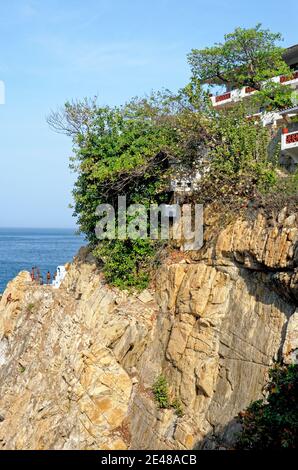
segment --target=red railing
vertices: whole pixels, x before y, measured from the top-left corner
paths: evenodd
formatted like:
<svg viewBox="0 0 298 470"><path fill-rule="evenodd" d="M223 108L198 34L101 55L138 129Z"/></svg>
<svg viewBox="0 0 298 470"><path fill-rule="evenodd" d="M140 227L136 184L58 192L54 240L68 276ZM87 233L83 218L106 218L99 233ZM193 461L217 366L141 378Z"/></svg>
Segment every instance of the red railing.
<svg viewBox="0 0 298 470"><path fill-rule="evenodd" d="M286 137L286 144L289 144L298 143L298 132L292 134L288 134Z"/></svg>
<svg viewBox="0 0 298 470"><path fill-rule="evenodd" d="M215 100L218 104L218 102L224 101L231 98L231 92L227 92L229 93L226 93L222 95L217 96L216 95Z"/></svg>
<svg viewBox="0 0 298 470"><path fill-rule="evenodd" d="M245 88L245 92L246 94L251 93L255 91L257 91L252 87L248 86Z"/></svg>
<svg viewBox="0 0 298 470"><path fill-rule="evenodd" d="M281 76L280 79L280 83L284 83L288 81L295 80L293 79L298 79L298 71L296 71L296 72L289 76Z"/></svg>

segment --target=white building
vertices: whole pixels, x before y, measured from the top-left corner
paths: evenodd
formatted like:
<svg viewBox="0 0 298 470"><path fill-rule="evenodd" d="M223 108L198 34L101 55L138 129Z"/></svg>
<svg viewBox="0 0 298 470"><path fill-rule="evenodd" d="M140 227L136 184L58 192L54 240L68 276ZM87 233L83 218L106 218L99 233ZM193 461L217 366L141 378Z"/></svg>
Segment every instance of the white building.
<svg viewBox="0 0 298 470"><path fill-rule="evenodd" d="M65 266L58 266L57 269L57 273L55 278L52 282L52 286L55 288L59 288L61 284L65 277L66 273L66 271Z"/></svg>
<svg viewBox="0 0 298 470"><path fill-rule="evenodd" d="M260 110L250 117L262 120L264 126L269 126L276 130L280 129L281 149L281 164L285 164L290 170L294 170L297 166L298 162L298 122L293 121L298 117L298 44L286 49L284 55L284 59L291 69L292 72L290 76L279 76L271 79L274 83L279 83L290 86L293 90L293 107L280 112L264 113ZM230 89L227 87L226 91L222 94L211 96L212 105L217 109L227 108L242 100L249 99L257 91L249 87L244 87L240 89Z"/></svg>

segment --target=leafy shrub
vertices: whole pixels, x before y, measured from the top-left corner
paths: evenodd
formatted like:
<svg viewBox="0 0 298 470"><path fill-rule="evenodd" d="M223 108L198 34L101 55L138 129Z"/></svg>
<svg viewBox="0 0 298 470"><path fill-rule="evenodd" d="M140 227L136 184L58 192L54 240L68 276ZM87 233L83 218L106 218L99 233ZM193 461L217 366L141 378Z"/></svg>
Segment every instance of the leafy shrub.
<svg viewBox="0 0 298 470"><path fill-rule="evenodd" d="M266 400L259 400L252 403L245 412L240 413L238 418L243 427L243 431L239 436L237 443L237 448L242 449L255 449L260 450L265 449L294 448L298 448L298 365L281 366L277 366L270 371L270 380L267 387L268 391L268 396Z"/></svg>
<svg viewBox="0 0 298 470"><path fill-rule="evenodd" d="M159 408L165 409L174 408L175 412L178 417L183 417L183 409L181 401L177 398L171 401L168 384L166 378L161 374L156 380L153 385L152 389L154 396Z"/></svg>
<svg viewBox="0 0 298 470"><path fill-rule="evenodd" d="M162 375L160 375L157 379L153 385L153 388L152 388L155 399L160 409L161 408L170 408L170 402L169 391L167 382L166 378Z"/></svg>
<svg viewBox="0 0 298 470"><path fill-rule="evenodd" d="M148 209L150 204L171 203L173 199L169 186L170 176L181 177L200 173L202 176L196 202L203 204L216 201L226 206L224 212L235 212L254 196L256 190L267 192L276 185L276 161L270 161L268 147L271 137L268 129L258 122L247 117L253 113L243 103L226 110L214 109L207 91L201 85L205 78L215 77L219 70L236 86L249 86L258 91L259 105L263 101L269 109L284 107L291 89L280 83L263 90L263 81L275 75L286 74L290 72L282 57L282 49L275 43L281 36L263 29L259 25L248 30L240 28L226 36L223 44L202 50L193 50L188 58L193 72L190 82L176 93L165 91L152 94L144 98L135 98L122 106L98 106L95 99L66 103L63 110L51 114L48 119L50 126L56 131L65 133L73 138L73 154L70 167L78 174L73 192L74 200L74 216L94 251L95 257L105 262L103 269L109 283L122 288L145 288L148 283L157 245L149 241L109 240L99 241L94 231L98 220L96 209L100 204L111 204L116 210L118 196L126 196L127 206L134 203L144 204Z"/></svg>
<svg viewBox="0 0 298 470"><path fill-rule="evenodd" d="M175 398L172 403L171 405L174 409L178 417L182 417L183 415L183 407L181 401L177 398Z"/></svg>
<svg viewBox="0 0 298 470"><path fill-rule="evenodd" d="M103 270L107 282L122 289L128 289L133 287L139 290L145 289L148 285L150 277L150 267L154 260L155 254L155 244L150 240L141 240L143 239L129 240L121 240L103 241L93 252L96 257L100 258L104 261Z"/></svg>
<svg viewBox="0 0 298 470"><path fill-rule="evenodd" d="M36 307L34 303L30 303L27 305L27 309L28 313L32 313L34 311L35 307Z"/></svg>
<svg viewBox="0 0 298 470"><path fill-rule="evenodd" d="M287 196L289 196L294 195L298 193L298 169L295 173L287 175L286 177L282 177L278 179L274 188L274 192L282 193Z"/></svg>

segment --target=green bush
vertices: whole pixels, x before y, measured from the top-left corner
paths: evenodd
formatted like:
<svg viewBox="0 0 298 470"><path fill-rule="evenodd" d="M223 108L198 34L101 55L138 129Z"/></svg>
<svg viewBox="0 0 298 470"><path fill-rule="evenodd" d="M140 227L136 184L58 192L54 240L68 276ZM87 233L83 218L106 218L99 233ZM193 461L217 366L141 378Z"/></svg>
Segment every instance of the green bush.
<svg viewBox="0 0 298 470"><path fill-rule="evenodd" d="M154 261L155 253L155 244L150 240L141 240L143 239L129 240L120 240L104 241L98 245L93 252L96 257L103 260L103 272L108 283L122 289L129 289L133 287L138 290L145 289L148 285L150 277L150 267Z"/></svg>
<svg viewBox="0 0 298 470"><path fill-rule="evenodd" d="M171 405L175 412L178 417L182 417L183 415L183 407L181 401L177 398L175 398L172 403Z"/></svg>
<svg viewBox="0 0 298 470"><path fill-rule="evenodd" d="M28 313L32 313L34 311L35 307L36 307L34 303L30 303L27 305L27 309Z"/></svg>
<svg viewBox="0 0 298 470"><path fill-rule="evenodd" d="M288 196L294 195L298 193L298 169L295 173L291 174L290 173L287 177L283 177L278 180L275 188L276 192L280 192Z"/></svg>
<svg viewBox="0 0 298 470"><path fill-rule="evenodd" d="M242 449L257 449L255 450L286 448L298 448L298 365L282 366L278 365L270 371L270 381L268 385L268 396L266 400L259 400L252 403L245 412L240 413L238 418L243 427L243 431L239 436L237 443L237 448Z"/></svg>
<svg viewBox="0 0 298 470"><path fill-rule="evenodd" d="M262 123L246 117L252 114L250 109L243 103L226 110L213 109L208 91L201 88L205 78L215 77L219 70L236 86L250 86L257 90L259 98L269 107L284 107L291 89L285 85L275 84L264 91L262 84L266 78L290 72L282 57L282 49L275 43L281 36L262 29L258 24L255 28L245 29L239 28L226 36L223 44L201 50L193 50L188 58L193 72L190 82L176 93L166 91L154 93L144 98L135 98L121 106L98 106L95 99L67 102L63 110L52 113L48 119L50 126L56 131L65 133L73 138L73 155L71 159L71 167L77 174L74 190L74 213L81 231L85 235L96 257L104 262L103 270L109 283L122 288L134 288L141 289L147 286L157 246L149 241L130 241L98 240L95 233L98 216L95 211L100 204L111 204L116 211L118 198L125 195L127 204L140 203L149 208L150 204L171 203L173 199L169 185L172 175L183 177L199 173L203 176L193 202L204 204L215 201L225 206L225 212L238 211L248 200L253 198L257 188L265 193L276 185L276 162L269 159L268 148L271 137L268 129Z"/></svg>
<svg viewBox="0 0 298 470"><path fill-rule="evenodd" d="M177 398L171 401L168 384L166 378L161 374L156 380L152 388L153 393L156 401L160 409L165 409L174 408L175 412L178 417L183 417L183 407L181 401Z"/></svg>
<svg viewBox="0 0 298 470"><path fill-rule="evenodd" d="M161 408L170 408L171 404L170 402L169 391L167 382L166 378L162 375L160 375L157 379L153 385L153 388L152 388L155 399L160 409Z"/></svg>

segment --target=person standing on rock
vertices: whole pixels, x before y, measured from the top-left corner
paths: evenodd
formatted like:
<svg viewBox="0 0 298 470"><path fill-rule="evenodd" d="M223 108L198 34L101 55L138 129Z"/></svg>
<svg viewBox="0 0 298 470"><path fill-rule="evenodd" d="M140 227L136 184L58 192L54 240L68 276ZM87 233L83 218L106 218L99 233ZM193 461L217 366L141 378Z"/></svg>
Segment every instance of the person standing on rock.
<svg viewBox="0 0 298 470"><path fill-rule="evenodd" d="M49 285L51 281L51 275L49 270L47 273L47 278L46 276L47 281L47 285Z"/></svg>

